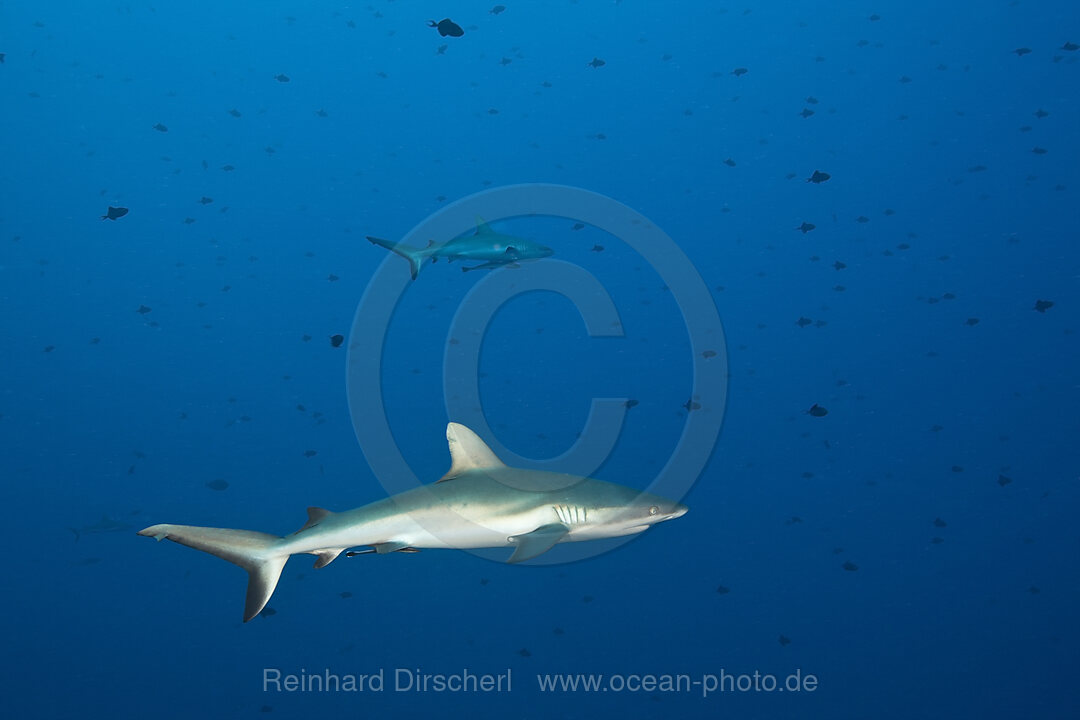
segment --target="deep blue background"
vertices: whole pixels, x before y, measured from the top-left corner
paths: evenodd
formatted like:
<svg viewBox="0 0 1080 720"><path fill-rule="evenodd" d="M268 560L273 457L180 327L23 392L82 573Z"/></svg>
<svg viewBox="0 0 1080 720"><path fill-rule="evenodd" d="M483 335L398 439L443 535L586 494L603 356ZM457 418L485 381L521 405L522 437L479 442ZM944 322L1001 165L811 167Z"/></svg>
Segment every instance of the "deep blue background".
<svg viewBox="0 0 1080 720"><path fill-rule="evenodd" d="M1071 2L911 3L511 2L496 16L489 2L377 3L4 3L0 8L0 334L5 573L1 607L5 714L14 717L247 717L277 715L545 717L1065 717L1080 702L1078 388L1080 61L1080 7ZM315 574L301 557L291 562L271 603L278 614L240 625L244 573L212 557L134 536L145 524L173 522L289 532L301 526L307 504L344 509L384 497L354 437L345 396L345 353L326 338L347 331L364 286L386 254L363 236L399 237L444 204L488 187L524 182L559 182L608 194L648 216L680 244L710 287L725 323L731 372L725 429L711 463L687 499L692 512L613 552L583 563L544 568L509 567L455 551L344 560ZM620 306L626 339L589 339L573 306L553 294L524 295L499 312L481 358L485 413L502 442L524 455L551 457L569 448L594 396L639 398L617 451L597 476L643 488L673 450L691 390L689 345L675 305L656 273L615 238L550 218L501 222L501 231L533 237L597 275ZM388 416L406 459L431 481L446 469L441 363L453 309L478 277L441 264L426 269L401 302L385 357ZM535 672L791 672L799 668L820 678L814 695L538 694ZM263 695L259 680L265 667L361 673L402 666L434 671L515 672L512 695ZM463 38L440 38L425 22L449 16L467 29ZM105 517L129 528L74 536ZM117 223L98 220L110 203L132 209ZM822 185L803 182L816 169L833 175ZM830 409L823 419L803 413L815 402Z"/></svg>

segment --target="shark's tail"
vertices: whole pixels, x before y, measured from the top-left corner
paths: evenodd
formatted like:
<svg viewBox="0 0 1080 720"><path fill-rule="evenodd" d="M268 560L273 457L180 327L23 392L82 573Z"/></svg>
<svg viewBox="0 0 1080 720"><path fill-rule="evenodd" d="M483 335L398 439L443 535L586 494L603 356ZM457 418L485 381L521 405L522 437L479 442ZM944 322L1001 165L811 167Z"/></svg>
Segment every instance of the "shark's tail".
<svg viewBox="0 0 1080 720"><path fill-rule="evenodd" d="M414 247L401 243L393 243L389 241L367 235L367 239L374 244L385 248L404 258L409 262L411 278L415 280L423 263L431 256L432 250L432 246L423 249Z"/></svg>
<svg viewBox="0 0 1080 720"><path fill-rule="evenodd" d="M166 539L209 553L248 570L249 576L243 620L248 622L260 613L273 593L290 554L276 549L281 538L273 535L251 531L165 524L159 524L140 530L138 534L159 540Z"/></svg>

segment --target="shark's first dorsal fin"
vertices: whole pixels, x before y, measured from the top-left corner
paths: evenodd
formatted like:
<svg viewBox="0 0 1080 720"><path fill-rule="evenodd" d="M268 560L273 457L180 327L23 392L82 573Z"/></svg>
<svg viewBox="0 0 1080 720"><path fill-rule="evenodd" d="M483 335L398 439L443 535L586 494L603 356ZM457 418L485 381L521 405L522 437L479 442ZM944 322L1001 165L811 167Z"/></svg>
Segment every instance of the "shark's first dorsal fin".
<svg viewBox="0 0 1080 720"><path fill-rule="evenodd" d="M463 425L451 422L447 427L446 435L452 461L451 468L438 482L450 480L470 470L504 468L506 467L486 444L471 430Z"/></svg>
<svg viewBox="0 0 1080 720"><path fill-rule="evenodd" d="M331 511L317 507L307 507L308 519L304 526L297 532L301 532L310 528L311 528L333 513Z"/></svg>
<svg viewBox="0 0 1080 720"><path fill-rule="evenodd" d="M476 235L486 235L495 234L494 230L490 226L482 217L476 215Z"/></svg>

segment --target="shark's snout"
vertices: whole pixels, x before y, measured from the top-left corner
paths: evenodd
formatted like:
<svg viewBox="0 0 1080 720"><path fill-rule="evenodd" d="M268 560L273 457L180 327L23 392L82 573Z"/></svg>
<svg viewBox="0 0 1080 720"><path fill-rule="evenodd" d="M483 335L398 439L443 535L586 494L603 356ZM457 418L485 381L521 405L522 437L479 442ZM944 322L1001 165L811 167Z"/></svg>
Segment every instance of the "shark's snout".
<svg viewBox="0 0 1080 720"><path fill-rule="evenodd" d="M676 503L668 519L673 519L678 518L684 515L688 511L688 507L680 503Z"/></svg>
<svg viewBox="0 0 1080 720"><path fill-rule="evenodd" d="M546 246L541 245L538 249L538 254L541 258L545 257L549 257L554 255L554 250Z"/></svg>

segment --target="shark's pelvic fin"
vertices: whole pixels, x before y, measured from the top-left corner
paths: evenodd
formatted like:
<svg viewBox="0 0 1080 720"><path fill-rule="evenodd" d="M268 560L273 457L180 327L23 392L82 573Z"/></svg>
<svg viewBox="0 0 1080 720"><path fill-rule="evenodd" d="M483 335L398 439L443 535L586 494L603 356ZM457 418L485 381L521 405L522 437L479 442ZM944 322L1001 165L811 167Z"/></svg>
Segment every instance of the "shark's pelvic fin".
<svg viewBox="0 0 1080 720"><path fill-rule="evenodd" d="M431 257L436 248L431 244L426 248L422 249L413 247L402 243L393 243L386 240L371 236L367 236L367 239L374 244L385 248L404 258L409 262L411 278L415 280L419 272L421 266L427 258Z"/></svg>
<svg viewBox="0 0 1080 720"><path fill-rule="evenodd" d="M510 540L516 545L516 549L509 559L508 563L516 563L531 559L540 555L549 550L556 544L569 532L569 528L561 523L554 523L541 526L528 533L511 537Z"/></svg>
<svg viewBox="0 0 1080 720"><path fill-rule="evenodd" d="M138 534L159 540L166 539L216 556L241 567L248 571L249 577L243 620L247 623L261 612L273 593L283 568L289 557L288 553L275 552L275 547L282 538L273 535L252 531L163 524L159 524L140 530Z"/></svg>
<svg viewBox="0 0 1080 720"><path fill-rule="evenodd" d="M506 466L483 441L471 430L463 425L452 422L447 425L446 435L452 461L451 468L438 482L445 482L471 470L505 468Z"/></svg>

